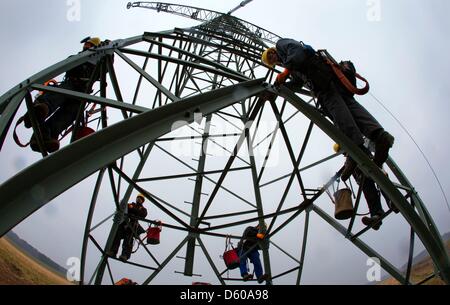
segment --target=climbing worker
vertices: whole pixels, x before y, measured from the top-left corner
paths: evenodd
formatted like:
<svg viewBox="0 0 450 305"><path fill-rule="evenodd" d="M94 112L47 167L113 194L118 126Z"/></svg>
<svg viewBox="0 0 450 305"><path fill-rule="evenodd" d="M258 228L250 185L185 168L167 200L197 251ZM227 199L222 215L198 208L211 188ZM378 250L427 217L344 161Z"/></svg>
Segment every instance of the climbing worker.
<svg viewBox="0 0 450 305"><path fill-rule="evenodd" d="M324 52L317 52L310 46L292 39L284 38L278 41L275 47L270 48L263 52L262 61L268 66L280 65L286 69L278 75L275 82L276 86L284 84L289 88L302 88L305 84L316 96L325 113L343 133L347 136L360 148L371 157L371 153L365 148L363 135L375 143L375 153L373 160L380 169L387 159L389 151L394 142L394 137L386 131L368 111L354 99L354 93L361 94L356 87L356 70L351 62L342 62L341 68L344 72L340 76L329 57L324 56ZM348 155L341 176L343 181L347 181L357 168L357 163ZM285 83L290 76L293 81ZM354 91L349 91L353 86Z"/></svg>
<svg viewBox="0 0 450 305"><path fill-rule="evenodd" d="M144 219L147 215L147 209L142 205L145 201L144 195L140 194L136 198L136 202L130 203L127 206L127 210L125 220L120 224L112 246L109 255L113 257L116 257L119 248L120 242L123 238L122 249L122 253L119 259L125 261L129 259L131 255L133 246L134 238L137 238L146 231L141 227L139 223L139 219Z"/></svg>
<svg viewBox="0 0 450 305"><path fill-rule="evenodd" d="M261 249L260 244L264 238L265 228L261 228L259 224L255 227L251 226L246 228L243 234L241 239L238 244L237 248L238 254L240 258L240 269L241 275L244 281L252 280L253 275L248 273L247 264L247 260L248 258L254 267L254 272L256 276L259 285L270 278L267 274L263 274L263 269L260 258L259 250Z"/></svg>
<svg viewBox="0 0 450 305"><path fill-rule="evenodd" d="M357 168L353 174L353 176L358 185L361 187L369 209L370 217L364 216L362 219L363 224L367 226L372 226L372 229L378 230L382 224L381 218L385 214L381 204L381 194L385 198L388 205L391 208L392 205L383 192L378 189L374 181L369 177L365 176L361 170ZM337 154L341 149L339 144L334 144L334 150Z"/></svg>
<svg viewBox="0 0 450 305"><path fill-rule="evenodd" d="M59 150L60 144L58 140L59 135L75 121L80 108L81 102L73 97L50 92L46 92L41 95L35 100L34 109L44 143L45 150L50 153ZM91 93L93 83L99 80L100 74L98 68L96 71L96 62L90 62L88 61L66 72L64 79L57 87L60 88L85 93ZM94 37L95 38L88 37L81 41L83 48L80 53L84 52L92 48L108 43L110 41L101 42L100 38ZM33 133L30 142L30 146L33 151L40 152L36 137ZM31 121L28 113L23 117L24 123L26 128L31 128ZM92 78L93 82L89 83Z"/></svg>

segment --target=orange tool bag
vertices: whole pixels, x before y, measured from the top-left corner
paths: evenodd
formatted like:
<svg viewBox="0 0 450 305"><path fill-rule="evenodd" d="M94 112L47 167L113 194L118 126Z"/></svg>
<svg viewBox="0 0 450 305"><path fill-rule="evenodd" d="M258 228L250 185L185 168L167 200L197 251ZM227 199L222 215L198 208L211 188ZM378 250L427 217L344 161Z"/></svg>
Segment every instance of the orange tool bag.
<svg viewBox="0 0 450 305"><path fill-rule="evenodd" d="M370 89L369 82L365 78L358 74L354 68L353 64L349 64L352 62L342 62L339 65L336 60L329 54L327 50L319 50L318 53L332 69L336 76L344 87L353 94L364 95L368 93ZM365 84L365 87L361 88L356 88L356 79L362 80ZM348 74L352 74L352 78L354 78L354 82L349 79Z"/></svg>
<svg viewBox="0 0 450 305"><path fill-rule="evenodd" d="M231 270L238 268L240 264L240 261L239 256L236 249L234 248L230 237L227 237L225 242L226 246L225 247L225 252L223 253L223 257L226 267Z"/></svg>
<svg viewBox="0 0 450 305"><path fill-rule="evenodd" d="M155 245L160 243L160 233L162 230L162 223L161 221L157 221L157 224L153 226L151 224L147 230L147 244L150 244Z"/></svg>

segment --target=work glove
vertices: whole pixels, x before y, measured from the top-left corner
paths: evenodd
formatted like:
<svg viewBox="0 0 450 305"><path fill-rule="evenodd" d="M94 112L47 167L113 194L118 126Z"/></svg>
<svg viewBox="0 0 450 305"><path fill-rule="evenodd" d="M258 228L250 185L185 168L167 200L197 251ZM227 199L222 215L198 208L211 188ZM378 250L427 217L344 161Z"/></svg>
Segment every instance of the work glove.
<svg viewBox="0 0 450 305"><path fill-rule="evenodd" d="M287 69L285 69L282 73L278 74L278 75L274 84L277 88L278 87L284 84L289 76L290 75L290 71Z"/></svg>
<svg viewBox="0 0 450 305"><path fill-rule="evenodd" d="M103 41L102 41L99 46L99 47L103 47L109 45L112 41L108 39L107 39Z"/></svg>

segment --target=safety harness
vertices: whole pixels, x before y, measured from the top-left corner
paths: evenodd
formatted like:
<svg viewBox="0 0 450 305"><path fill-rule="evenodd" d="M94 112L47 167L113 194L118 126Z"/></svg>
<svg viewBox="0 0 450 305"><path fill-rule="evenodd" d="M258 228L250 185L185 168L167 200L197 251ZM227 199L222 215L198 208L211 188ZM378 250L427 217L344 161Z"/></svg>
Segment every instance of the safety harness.
<svg viewBox="0 0 450 305"><path fill-rule="evenodd" d="M79 129L75 139L76 140L95 132L94 130L88 127L89 119L94 113L99 112L96 110L97 104L93 104L90 108L86 113L85 119L81 122L82 124L81 129ZM17 120L13 133L13 138L16 144L20 147L25 148L29 146L31 141L25 144L21 142L17 134L17 127L25 121L25 116L23 116ZM61 134L58 140L60 142L75 129L73 125L66 130ZM53 86L57 87L60 83L53 79L44 83L44 86ZM37 96L38 97L45 93L41 90Z"/></svg>
<svg viewBox="0 0 450 305"><path fill-rule="evenodd" d="M355 71L354 72L355 77L365 83L365 86L362 88L358 88L352 84L352 82L348 79L343 70L343 66L337 63L337 61L329 54L327 50L318 50L317 52L322 59L331 67L336 76L342 84L347 90L353 94L364 95L368 93L370 88L369 82Z"/></svg>

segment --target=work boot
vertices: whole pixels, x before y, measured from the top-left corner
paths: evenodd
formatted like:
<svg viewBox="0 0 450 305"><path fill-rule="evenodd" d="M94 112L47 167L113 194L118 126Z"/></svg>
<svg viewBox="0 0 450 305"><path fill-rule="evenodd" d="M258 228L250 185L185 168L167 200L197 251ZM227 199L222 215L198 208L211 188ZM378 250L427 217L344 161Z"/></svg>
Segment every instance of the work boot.
<svg viewBox="0 0 450 305"><path fill-rule="evenodd" d="M49 109L47 105L48 104L42 103L38 103L40 104L36 104L33 106L35 113L36 118L38 122L43 122L47 117L49 113ZM27 114L24 115L24 126L29 129L30 127L31 129L32 125L30 117L27 111Z"/></svg>
<svg viewBox="0 0 450 305"><path fill-rule="evenodd" d="M263 274L262 276L258 278L258 283L261 284L265 281L267 281L269 279L269 275L267 274Z"/></svg>
<svg viewBox="0 0 450 305"><path fill-rule="evenodd" d="M252 279L253 279L253 275L251 274L247 274L247 273L242 276L243 277L243 281L246 282Z"/></svg>
<svg viewBox="0 0 450 305"><path fill-rule="evenodd" d="M105 255L112 258L116 258L116 253L113 252L115 251L109 251L105 252Z"/></svg>
<svg viewBox="0 0 450 305"><path fill-rule="evenodd" d="M367 226L371 226L374 230L378 231L382 224L381 217L381 215L375 215L371 217L363 217L362 220L363 224ZM380 222L377 222L378 221Z"/></svg>
<svg viewBox="0 0 450 305"><path fill-rule="evenodd" d="M50 137L51 136L43 136L43 141L44 147L48 153L52 153L60 149L60 144L58 140ZM30 146L33 151L37 152L41 152L38 145L36 137L33 135L30 141Z"/></svg>
<svg viewBox="0 0 450 305"><path fill-rule="evenodd" d="M124 261L122 262L126 262L129 258L125 255L123 254L119 256L119 260Z"/></svg>
<svg viewBox="0 0 450 305"><path fill-rule="evenodd" d="M347 156L346 161L344 165L344 169L341 175L341 178L344 182L347 181L354 172L356 170L357 164L350 156Z"/></svg>
<svg viewBox="0 0 450 305"><path fill-rule="evenodd" d="M377 166L381 168L382 166L386 161L388 157L390 148L393 146L395 139L392 135L385 131L378 137L378 138L375 143L375 152L374 161Z"/></svg>

